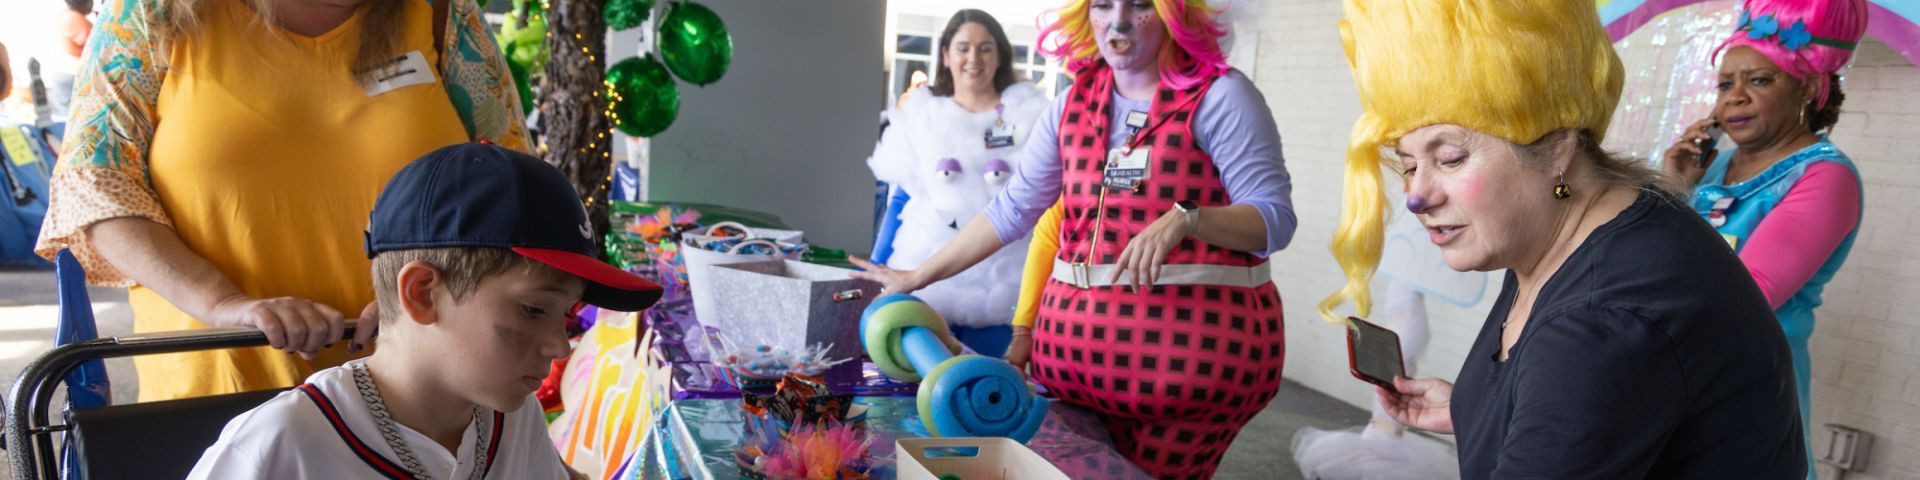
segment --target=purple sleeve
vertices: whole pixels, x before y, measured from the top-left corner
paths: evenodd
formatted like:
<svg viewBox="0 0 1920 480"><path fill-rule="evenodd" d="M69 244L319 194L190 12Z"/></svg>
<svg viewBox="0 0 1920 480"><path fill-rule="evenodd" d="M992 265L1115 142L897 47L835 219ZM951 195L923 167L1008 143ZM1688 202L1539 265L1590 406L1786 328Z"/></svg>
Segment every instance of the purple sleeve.
<svg viewBox="0 0 1920 480"><path fill-rule="evenodd" d="M1055 203L1062 189L1062 165L1059 154L1058 137L1058 123L1064 109L1064 100L1069 96L1063 93L1052 104L1043 116L1035 120L1023 147L1014 155L1015 173L1007 185L982 212L992 225L1002 245L1018 240L1029 232L1041 214Z"/></svg>
<svg viewBox="0 0 1920 480"><path fill-rule="evenodd" d="M1235 70L1215 81L1199 106L1193 126L1195 138L1201 149L1211 155L1229 196L1236 205L1250 205L1259 211L1265 223L1267 233L1266 249L1249 253L1263 257L1287 248L1295 232L1297 220L1291 201L1290 175L1285 167L1277 125L1263 96L1246 77Z"/></svg>

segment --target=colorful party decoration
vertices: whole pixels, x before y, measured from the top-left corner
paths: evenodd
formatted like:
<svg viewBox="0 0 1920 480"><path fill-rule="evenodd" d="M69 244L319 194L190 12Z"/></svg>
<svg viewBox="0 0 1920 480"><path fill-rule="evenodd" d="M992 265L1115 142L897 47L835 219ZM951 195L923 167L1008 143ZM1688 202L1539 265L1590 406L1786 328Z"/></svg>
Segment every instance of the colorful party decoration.
<svg viewBox="0 0 1920 480"><path fill-rule="evenodd" d="M869 478L868 472L873 465L869 451L873 439L865 429L855 424L832 423L827 425L802 424L770 440L763 438L749 438L736 455L742 474L750 478L862 480Z"/></svg>
<svg viewBox="0 0 1920 480"><path fill-rule="evenodd" d="M614 127L626 134L638 137L650 137L663 131L672 124L677 115L680 99L676 84L669 75L666 68L650 56L625 59L612 67L605 78L611 103L608 112Z"/></svg>
<svg viewBox="0 0 1920 480"><path fill-rule="evenodd" d="M1909 0L1867 0L1869 9L1867 35L1881 41L1900 53L1916 66L1920 66L1920 2ZM1662 14L1678 8L1708 1L1704 0L1599 0L1598 13L1612 40L1618 42ZM1791 25L1779 25L1781 29L1791 30Z"/></svg>
<svg viewBox="0 0 1920 480"><path fill-rule="evenodd" d="M700 4L689 2L682 2L671 5L660 23L657 37L662 56L668 68L680 79L701 86L713 83L723 76L730 65L732 54L732 40L720 18L710 9Z"/></svg>
<svg viewBox="0 0 1920 480"><path fill-rule="evenodd" d="M642 25L648 18L655 4L655 0L608 0L603 11L603 17L609 27L614 30L628 30Z"/></svg>

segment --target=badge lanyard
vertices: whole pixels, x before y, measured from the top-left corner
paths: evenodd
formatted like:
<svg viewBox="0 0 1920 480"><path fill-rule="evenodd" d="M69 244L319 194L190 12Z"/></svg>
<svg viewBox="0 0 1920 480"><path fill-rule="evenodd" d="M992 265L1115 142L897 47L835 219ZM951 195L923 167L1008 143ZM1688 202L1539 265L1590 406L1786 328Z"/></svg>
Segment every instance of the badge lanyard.
<svg viewBox="0 0 1920 480"><path fill-rule="evenodd" d="M1108 191L1113 189L1107 186L1111 168L1102 168L1101 181L1096 187L1100 190L1094 211L1096 220L1092 234L1093 239L1082 261L1070 263L1074 286L1083 290L1090 289L1091 280L1088 267L1093 262L1103 235L1104 203ZM1157 120L1151 119L1151 113L1134 111L1127 114L1126 123L1129 131L1121 145L1121 155L1130 157L1133 152L1151 132L1163 124L1172 115L1166 115ZM1136 189L1145 184L1137 181L1132 185ZM1142 167L1150 169L1151 159ZM1113 163L1113 159L1109 158L1107 163Z"/></svg>
<svg viewBox="0 0 1920 480"><path fill-rule="evenodd" d="M1071 263L1072 275L1076 287L1084 290L1090 288L1091 281L1087 266L1094 262L1100 242L1103 236L1104 204L1108 191L1113 189L1108 186L1108 175L1113 171L1115 160L1110 157L1101 169L1101 180L1096 187L1099 191L1094 214L1096 219L1092 235L1093 239L1082 261ZM1121 150L1123 156L1129 156L1138 143L1142 129L1147 126L1148 114L1136 111L1127 114L1126 123L1129 131L1122 143ZM1134 186L1144 185L1136 179Z"/></svg>

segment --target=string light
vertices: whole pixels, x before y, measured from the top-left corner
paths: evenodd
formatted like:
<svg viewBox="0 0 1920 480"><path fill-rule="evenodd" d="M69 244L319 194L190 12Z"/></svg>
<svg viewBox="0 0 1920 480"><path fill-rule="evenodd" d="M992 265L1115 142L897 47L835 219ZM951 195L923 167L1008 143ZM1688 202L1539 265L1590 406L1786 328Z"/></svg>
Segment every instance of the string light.
<svg viewBox="0 0 1920 480"><path fill-rule="evenodd" d="M613 103L624 100L619 94L611 91L611 85L603 80L603 88L591 92L595 99L607 98L603 117L608 120L608 125L620 122L620 116L613 110ZM602 158L611 161L611 146L606 132L597 132L590 144L578 149L583 156L591 155L594 149L599 149ZM607 176L586 195L585 206L590 209L597 205L599 197L609 191L615 177L609 162ZM584 33L576 32L572 37L577 41L576 45L591 64L598 64L600 60L597 54L592 50L593 43L586 40ZM542 0L541 4L544 11L552 11L551 0ZM544 141L537 149L544 154L550 150ZM555 34L550 28L545 35L550 42ZM589 120L589 124L597 123Z"/></svg>

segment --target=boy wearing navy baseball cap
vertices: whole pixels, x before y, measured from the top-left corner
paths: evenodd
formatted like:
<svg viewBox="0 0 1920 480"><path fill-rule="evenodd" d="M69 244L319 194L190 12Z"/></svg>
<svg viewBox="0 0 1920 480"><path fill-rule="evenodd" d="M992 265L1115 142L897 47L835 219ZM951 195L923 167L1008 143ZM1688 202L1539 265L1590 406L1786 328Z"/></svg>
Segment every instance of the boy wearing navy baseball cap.
<svg viewBox="0 0 1920 480"><path fill-rule="evenodd" d="M198 463L189 478L567 478L570 474L547 437L541 407L530 398L554 361L569 354L566 326L578 302L626 312L645 309L660 297L660 286L594 259L590 226L575 190L560 171L533 156L490 144L467 143L438 149L400 170L377 199L365 237L380 314L380 344L371 357L314 373L305 383L232 420Z"/></svg>

